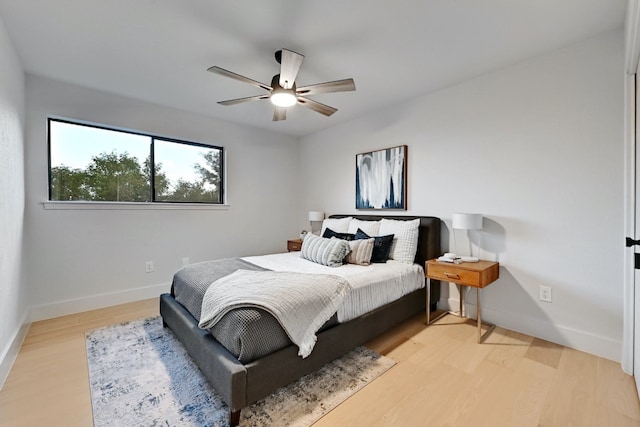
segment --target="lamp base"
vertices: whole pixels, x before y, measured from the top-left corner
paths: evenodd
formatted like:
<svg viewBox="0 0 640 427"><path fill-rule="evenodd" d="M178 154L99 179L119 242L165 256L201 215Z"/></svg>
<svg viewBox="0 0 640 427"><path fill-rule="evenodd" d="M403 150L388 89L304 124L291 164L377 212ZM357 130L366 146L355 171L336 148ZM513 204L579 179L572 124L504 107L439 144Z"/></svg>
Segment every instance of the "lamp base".
<svg viewBox="0 0 640 427"><path fill-rule="evenodd" d="M474 263L479 261L479 259L478 257L466 256L462 256L461 259L462 262L465 262Z"/></svg>

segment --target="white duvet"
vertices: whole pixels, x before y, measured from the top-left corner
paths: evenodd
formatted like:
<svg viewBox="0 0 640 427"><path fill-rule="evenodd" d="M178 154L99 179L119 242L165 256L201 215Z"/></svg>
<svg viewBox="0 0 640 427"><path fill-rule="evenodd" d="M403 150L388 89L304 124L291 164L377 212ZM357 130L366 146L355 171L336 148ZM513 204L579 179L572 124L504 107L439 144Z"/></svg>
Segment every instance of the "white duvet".
<svg viewBox="0 0 640 427"><path fill-rule="evenodd" d="M338 322L346 322L395 300L425 286L424 269L418 264L408 264L390 260L385 263L375 264L364 266L348 264L338 267L327 267L307 260L300 257L300 252L287 252L289 253L274 254L259 256L243 257L244 260L267 269L275 271L286 271L304 273L331 274L345 278L349 283L351 287L337 311Z"/></svg>

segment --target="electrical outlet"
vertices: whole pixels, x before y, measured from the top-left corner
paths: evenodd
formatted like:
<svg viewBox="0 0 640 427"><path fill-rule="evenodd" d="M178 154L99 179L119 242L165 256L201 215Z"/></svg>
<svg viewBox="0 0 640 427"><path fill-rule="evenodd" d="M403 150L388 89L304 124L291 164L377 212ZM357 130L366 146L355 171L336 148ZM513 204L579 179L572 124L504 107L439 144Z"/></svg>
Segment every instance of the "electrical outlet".
<svg viewBox="0 0 640 427"><path fill-rule="evenodd" d="M145 264L145 272L148 273L153 272L154 270L154 266L152 261L147 261Z"/></svg>
<svg viewBox="0 0 640 427"><path fill-rule="evenodd" d="M189 257L183 257L182 260L182 266L184 267L188 265L189 265L190 261Z"/></svg>
<svg viewBox="0 0 640 427"><path fill-rule="evenodd" d="M551 287L547 286L542 286L542 284L539 288L539 299L542 301L548 302L552 302L552 291Z"/></svg>

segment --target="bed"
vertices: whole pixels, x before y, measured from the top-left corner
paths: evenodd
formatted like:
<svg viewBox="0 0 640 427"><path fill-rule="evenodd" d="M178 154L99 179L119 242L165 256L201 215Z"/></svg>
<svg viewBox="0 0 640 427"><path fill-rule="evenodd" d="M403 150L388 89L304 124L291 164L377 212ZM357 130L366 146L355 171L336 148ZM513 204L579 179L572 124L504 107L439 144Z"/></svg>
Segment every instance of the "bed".
<svg viewBox="0 0 640 427"><path fill-rule="evenodd" d="M424 286L398 299L345 322L339 323L334 315L318 333L313 351L305 358L300 358L298 346L290 343L282 348L241 361L236 351L229 351L229 343L221 344L210 331L199 328L197 318L201 313L193 314L178 301L173 292L160 295L160 312L165 326L171 329L185 347L196 364L230 408L230 425L237 425L243 408L269 395L279 388L319 368L409 318L425 310L426 304L426 292ZM354 215L331 215L330 219L342 219L350 217L363 221L377 221L383 218L394 220L419 220L419 233L415 258L415 263L423 267L426 260L434 258L441 254L440 239L440 219L433 217ZM439 299L439 282L432 281L431 302ZM433 302L431 309L436 309Z"/></svg>

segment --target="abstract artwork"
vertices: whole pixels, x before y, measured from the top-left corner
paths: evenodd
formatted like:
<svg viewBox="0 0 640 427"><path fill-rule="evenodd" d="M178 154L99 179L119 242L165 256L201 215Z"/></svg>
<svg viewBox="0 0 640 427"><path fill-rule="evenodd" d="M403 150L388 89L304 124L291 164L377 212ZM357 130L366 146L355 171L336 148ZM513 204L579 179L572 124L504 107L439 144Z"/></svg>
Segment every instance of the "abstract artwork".
<svg viewBox="0 0 640 427"><path fill-rule="evenodd" d="M406 178L407 146L405 145L356 155L356 209L406 209Z"/></svg>

